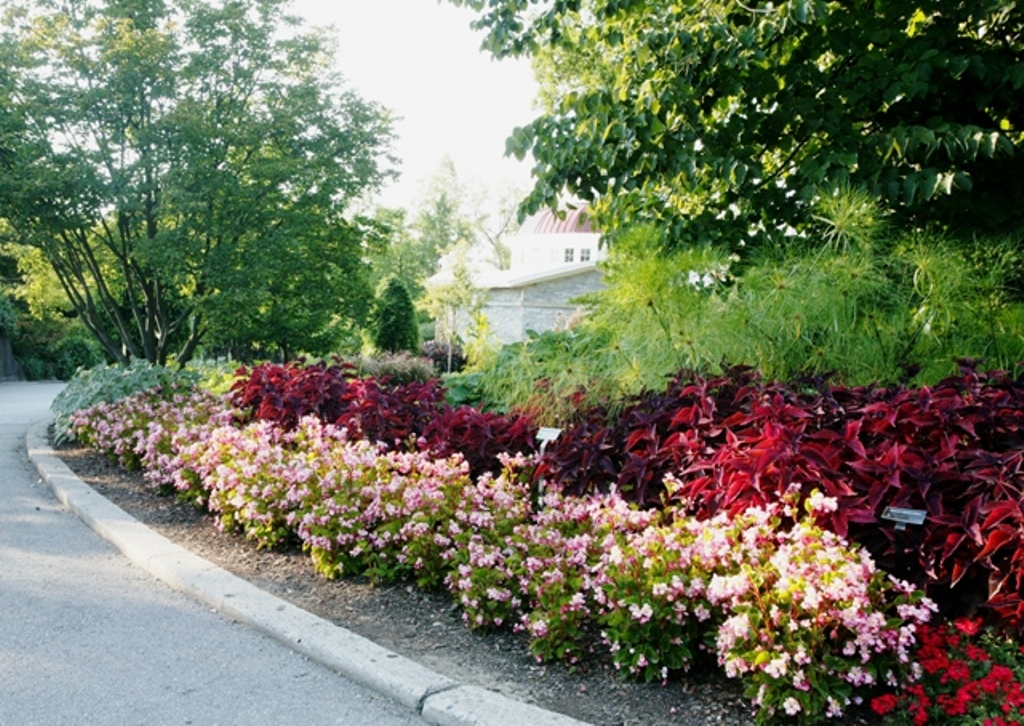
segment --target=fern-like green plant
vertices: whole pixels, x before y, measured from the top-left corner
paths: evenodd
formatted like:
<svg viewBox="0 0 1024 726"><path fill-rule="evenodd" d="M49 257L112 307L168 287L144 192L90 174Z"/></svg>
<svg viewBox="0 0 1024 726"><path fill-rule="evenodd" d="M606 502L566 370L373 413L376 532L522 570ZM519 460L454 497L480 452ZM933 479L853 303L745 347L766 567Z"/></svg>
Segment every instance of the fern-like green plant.
<svg viewBox="0 0 1024 726"><path fill-rule="evenodd" d="M767 377L782 380L825 375L848 385L904 383L929 384L956 372L957 358L980 358L987 369L1012 369L1024 356L1024 298L1019 281L1024 262L1018 243L986 239L963 242L928 232L896 234L877 218L877 207L857 191L844 190L818 204L819 233L778 239L741 259L708 246L665 252L657 230L641 226L616 237L607 262L603 263L605 288L582 299L589 312L573 331L540 334L501 350L493 364L478 369L472 392L499 409L527 406L543 422L555 425L572 417L574 408L592 401L606 402L646 390L663 390L666 377L682 369L715 372L725 365L750 365Z"/></svg>

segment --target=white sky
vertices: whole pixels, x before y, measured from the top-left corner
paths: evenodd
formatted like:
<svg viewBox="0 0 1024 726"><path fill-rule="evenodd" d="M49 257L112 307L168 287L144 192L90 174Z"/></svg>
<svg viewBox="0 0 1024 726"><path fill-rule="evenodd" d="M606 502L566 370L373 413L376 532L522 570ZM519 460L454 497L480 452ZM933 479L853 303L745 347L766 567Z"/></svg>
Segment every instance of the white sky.
<svg viewBox="0 0 1024 726"><path fill-rule="evenodd" d="M505 141L515 127L527 124L536 114L531 106L537 90L528 62L516 60L493 61L488 53L479 50L483 35L469 28L474 12L435 0L294 0L293 11L315 26L334 26L338 43L338 68L361 97L381 103L397 115L395 154L401 161L402 178L383 192L378 201L388 206L413 206L424 181L436 171L446 153L453 159L461 182L478 182L495 192L508 183L529 188L530 157L519 163L514 157L504 157Z"/></svg>

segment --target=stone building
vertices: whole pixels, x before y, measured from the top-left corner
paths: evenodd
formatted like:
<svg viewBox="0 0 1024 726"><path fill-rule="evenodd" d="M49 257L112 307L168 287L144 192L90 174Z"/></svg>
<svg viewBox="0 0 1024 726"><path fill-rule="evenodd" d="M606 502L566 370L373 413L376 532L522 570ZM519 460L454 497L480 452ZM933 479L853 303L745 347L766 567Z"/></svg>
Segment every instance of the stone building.
<svg viewBox="0 0 1024 726"><path fill-rule="evenodd" d="M527 330L541 332L561 328L581 310L572 300L577 297L600 289L602 273L595 265L605 256L599 245L600 235L587 217L585 208L569 209L563 220L549 210L545 210L528 219L517 233L506 241L511 253L510 267L506 271L490 268L473 271L473 286L486 291L486 301L482 309L496 337L504 344L525 340Z"/></svg>

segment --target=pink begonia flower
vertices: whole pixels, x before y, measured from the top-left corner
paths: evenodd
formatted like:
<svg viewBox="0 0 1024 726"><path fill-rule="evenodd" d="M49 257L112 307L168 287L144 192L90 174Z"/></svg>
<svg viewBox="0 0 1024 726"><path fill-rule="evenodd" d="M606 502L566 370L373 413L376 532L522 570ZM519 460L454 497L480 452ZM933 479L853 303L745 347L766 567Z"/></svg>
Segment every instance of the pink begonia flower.
<svg viewBox="0 0 1024 726"><path fill-rule="evenodd" d="M799 701L793 697L788 697L783 703L783 709L787 715L794 716L802 710L802 707Z"/></svg>
<svg viewBox="0 0 1024 726"><path fill-rule="evenodd" d="M838 508L838 502L835 498L827 497L816 489L807 500L806 505L811 513L821 515L835 512Z"/></svg>

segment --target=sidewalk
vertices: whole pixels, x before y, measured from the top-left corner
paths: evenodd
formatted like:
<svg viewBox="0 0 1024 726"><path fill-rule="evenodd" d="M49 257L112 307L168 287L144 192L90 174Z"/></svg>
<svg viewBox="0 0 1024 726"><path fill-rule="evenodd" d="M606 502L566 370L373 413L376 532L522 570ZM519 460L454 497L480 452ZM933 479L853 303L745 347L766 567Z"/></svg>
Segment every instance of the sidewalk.
<svg viewBox="0 0 1024 726"><path fill-rule="evenodd" d="M578 722L476 687L463 686L261 591L149 530L79 481L51 451L45 439L46 407L60 387L41 384L0 384L0 491L0 611L7 615L0 624L0 678L0 723L250 723L441 724L445 725L528 724L572 725ZM131 565L52 499L32 474L19 443L26 437L32 462L63 504L125 555ZM76 698L61 699L61 712L45 694L70 687ZM145 572L190 597L173 592Z"/></svg>

